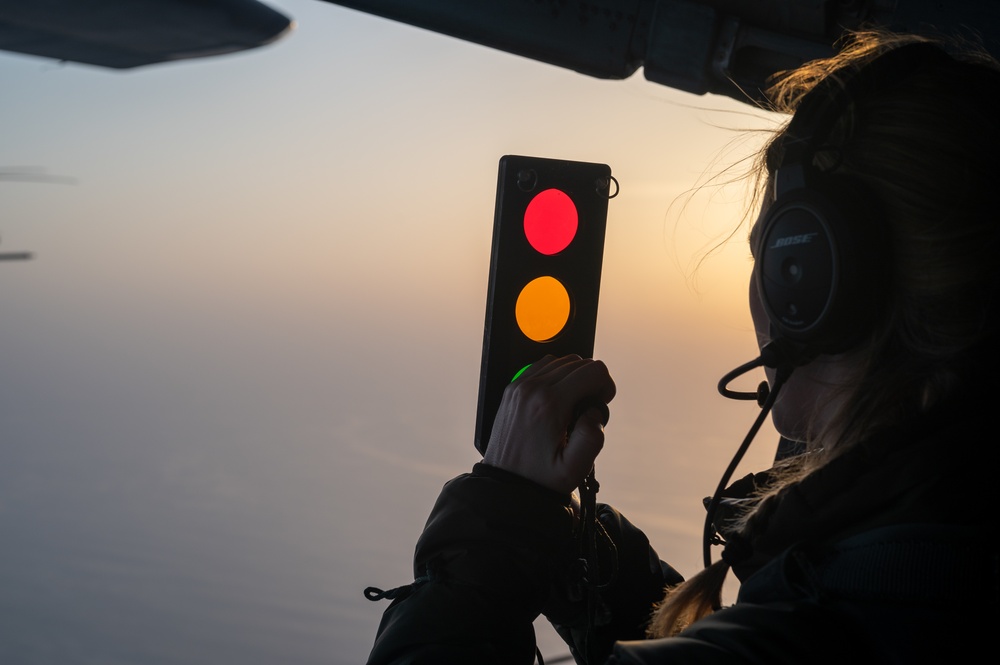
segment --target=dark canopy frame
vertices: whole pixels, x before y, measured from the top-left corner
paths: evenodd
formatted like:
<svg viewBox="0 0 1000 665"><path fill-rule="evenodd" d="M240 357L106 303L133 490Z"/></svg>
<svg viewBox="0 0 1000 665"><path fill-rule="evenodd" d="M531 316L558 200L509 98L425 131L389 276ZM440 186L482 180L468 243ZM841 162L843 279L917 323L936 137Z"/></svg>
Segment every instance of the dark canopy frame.
<svg viewBox="0 0 1000 665"><path fill-rule="evenodd" d="M322 0L600 78L623 79L642 69L648 80L697 94L723 94L742 101L760 100L770 74L831 53L843 31L871 25L924 34L959 34L979 40L995 55L1000 55L1000 3L970 0L650 0ZM255 0L0 0L0 49L118 69L244 50L270 43L290 31L291 19Z"/></svg>

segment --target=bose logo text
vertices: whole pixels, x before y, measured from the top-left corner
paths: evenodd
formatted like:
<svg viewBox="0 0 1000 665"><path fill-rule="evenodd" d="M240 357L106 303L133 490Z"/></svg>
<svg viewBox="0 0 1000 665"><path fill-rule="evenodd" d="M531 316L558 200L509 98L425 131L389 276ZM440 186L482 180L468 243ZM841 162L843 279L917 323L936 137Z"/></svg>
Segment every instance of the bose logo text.
<svg viewBox="0 0 1000 665"><path fill-rule="evenodd" d="M783 237L775 240L770 249L778 248L796 245L807 244L811 242L813 238L817 236L818 232L814 232L810 233Z"/></svg>

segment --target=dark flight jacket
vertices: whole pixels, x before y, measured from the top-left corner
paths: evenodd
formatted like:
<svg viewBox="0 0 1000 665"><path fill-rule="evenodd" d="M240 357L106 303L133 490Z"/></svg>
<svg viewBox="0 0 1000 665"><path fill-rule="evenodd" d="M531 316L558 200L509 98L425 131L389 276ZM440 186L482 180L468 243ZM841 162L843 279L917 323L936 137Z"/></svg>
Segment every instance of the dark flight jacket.
<svg viewBox="0 0 1000 665"><path fill-rule="evenodd" d="M675 638L644 640L644 627L665 586L682 580L679 574L660 560L644 535L611 507L601 505L597 514L614 547L603 541L596 574L605 585L595 603L581 586L570 499L509 473L482 464L446 484L417 543L414 562L415 582L383 595L393 599L380 624L368 665L527 665L535 661L533 621L543 612L570 646L578 663L632 665L743 663L894 663L961 662L993 651L998 614L997 518L989 457L997 441L979 408L942 411L905 429L879 436L840 456L789 489L764 529L741 545L733 570L742 583L736 603L695 623Z"/></svg>

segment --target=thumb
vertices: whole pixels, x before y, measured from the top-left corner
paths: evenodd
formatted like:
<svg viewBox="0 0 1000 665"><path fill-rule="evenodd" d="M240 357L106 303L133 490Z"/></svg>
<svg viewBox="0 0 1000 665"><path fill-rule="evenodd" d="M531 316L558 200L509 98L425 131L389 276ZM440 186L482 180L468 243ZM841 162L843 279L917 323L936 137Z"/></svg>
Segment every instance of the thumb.
<svg viewBox="0 0 1000 665"><path fill-rule="evenodd" d="M562 452L563 461L568 475L572 477L575 482L574 487L578 485L593 467L597 456L601 451L605 442L604 425L607 421L609 412L607 405L602 403L588 405L575 423L572 429L568 434L566 445Z"/></svg>

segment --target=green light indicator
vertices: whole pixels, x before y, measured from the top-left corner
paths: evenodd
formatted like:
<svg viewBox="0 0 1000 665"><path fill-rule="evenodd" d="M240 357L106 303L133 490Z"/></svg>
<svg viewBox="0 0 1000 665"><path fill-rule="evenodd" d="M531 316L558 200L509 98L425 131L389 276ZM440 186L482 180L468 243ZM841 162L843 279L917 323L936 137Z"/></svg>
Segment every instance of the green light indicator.
<svg viewBox="0 0 1000 665"><path fill-rule="evenodd" d="M512 377L511 382L512 383L518 379L533 363L529 363L516 372L514 376Z"/></svg>

